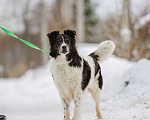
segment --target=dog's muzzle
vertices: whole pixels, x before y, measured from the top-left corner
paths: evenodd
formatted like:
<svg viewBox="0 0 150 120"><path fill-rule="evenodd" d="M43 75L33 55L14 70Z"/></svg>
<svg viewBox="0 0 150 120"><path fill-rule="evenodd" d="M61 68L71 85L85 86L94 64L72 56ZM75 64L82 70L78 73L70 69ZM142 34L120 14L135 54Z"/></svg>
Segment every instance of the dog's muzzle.
<svg viewBox="0 0 150 120"><path fill-rule="evenodd" d="M62 53L64 54L68 52L67 50L67 46L62 46Z"/></svg>

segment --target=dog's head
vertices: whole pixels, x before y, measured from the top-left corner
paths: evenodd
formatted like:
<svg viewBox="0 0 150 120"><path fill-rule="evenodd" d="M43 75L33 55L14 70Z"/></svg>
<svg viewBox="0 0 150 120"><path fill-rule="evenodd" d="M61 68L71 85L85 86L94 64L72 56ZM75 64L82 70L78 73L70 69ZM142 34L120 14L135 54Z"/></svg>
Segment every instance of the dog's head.
<svg viewBox="0 0 150 120"><path fill-rule="evenodd" d="M59 31L54 31L50 33L47 34L48 38L49 38L50 46L50 55L51 57L55 57L55 58L60 55L66 55L70 53L75 47L75 40L76 32L72 30L67 29L69 30L64 30L64 34L59 34Z"/></svg>

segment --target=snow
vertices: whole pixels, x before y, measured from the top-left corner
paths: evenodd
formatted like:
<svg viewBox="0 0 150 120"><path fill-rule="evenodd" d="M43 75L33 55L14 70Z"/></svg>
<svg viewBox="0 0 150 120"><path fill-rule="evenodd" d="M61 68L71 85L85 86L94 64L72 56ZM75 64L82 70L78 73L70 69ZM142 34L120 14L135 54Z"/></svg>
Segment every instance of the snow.
<svg viewBox="0 0 150 120"><path fill-rule="evenodd" d="M149 120L150 118L150 61L146 59L142 59L136 63L127 61L127 60L119 58L112 56L110 59L102 63L101 62L102 73L104 80L104 85L103 87L100 106L103 117L103 120ZM63 111L60 100L59 96L58 91L55 86L53 80L49 71L49 62L48 64L37 69L29 70L20 78L0 79L0 114L3 114L7 116L8 120L63 120ZM84 96L82 107L82 116L83 120L92 120L96 119L95 115L95 111L94 102L90 94L86 92ZM79 52L83 54L87 54L95 50L98 45L96 44L79 44L78 46ZM73 114L73 104L71 104L70 112L71 110L71 117ZM125 84L127 82L129 83L126 87Z"/></svg>
<svg viewBox="0 0 150 120"><path fill-rule="evenodd" d="M144 16L139 19L138 21L135 25L135 30L138 30L143 27L149 22L150 22L150 14L148 14Z"/></svg>
<svg viewBox="0 0 150 120"><path fill-rule="evenodd" d="M128 28L122 28L121 31L121 37L122 37L124 42L128 43L131 39L131 30Z"/></svg>

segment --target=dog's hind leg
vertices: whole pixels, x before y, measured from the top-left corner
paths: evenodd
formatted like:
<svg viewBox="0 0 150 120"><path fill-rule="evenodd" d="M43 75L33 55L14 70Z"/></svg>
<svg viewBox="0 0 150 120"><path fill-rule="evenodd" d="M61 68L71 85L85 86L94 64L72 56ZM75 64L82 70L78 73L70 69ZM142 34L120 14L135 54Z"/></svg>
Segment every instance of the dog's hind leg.
<svg viewBox="0 0 150 120"><path fill-rule="evenodd" d="M95 102L96 107L96 111L98 119L102 119L102 117L99 106L100 102L100 98L101 90L97 87L96 91L92 91L91 89L89 90Z"/></svg>

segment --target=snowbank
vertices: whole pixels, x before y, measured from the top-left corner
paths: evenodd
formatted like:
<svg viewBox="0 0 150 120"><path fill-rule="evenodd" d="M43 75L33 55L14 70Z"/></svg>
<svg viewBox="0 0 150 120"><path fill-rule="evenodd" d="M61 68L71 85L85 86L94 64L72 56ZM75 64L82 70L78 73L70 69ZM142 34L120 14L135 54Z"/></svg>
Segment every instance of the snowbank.
<svg viewBox="0 0 150 120"><path fill-rule="evenodd" d="M150 60L143 59L136 63L130 62L129 61L112 56L110 59L105 62L101 63L102 73L104 80L104 84L102 94L102 98L100 106L103 114L104 120L130 120L134 119L139 120L146 120L150 119ZM50 119L55 120L59 120L63 118L63 114L58 92L55 86L52 78L49 71L49 63L45 66L41 67L37 69L27 71L21 78L15 79L0 79L0 114L6 115L9 120L48 120ZM92 120L97 117L95 117L95 113L94 102L92 99L90 94L86 93L85 98L83 102L83 108L82 112L83 116L83 120ZM88 54L96 49L97 44L84 44L78 45L79 52L83 54ZM73 115L73 103L70 108L71 110L71 115Z"/></svg>

